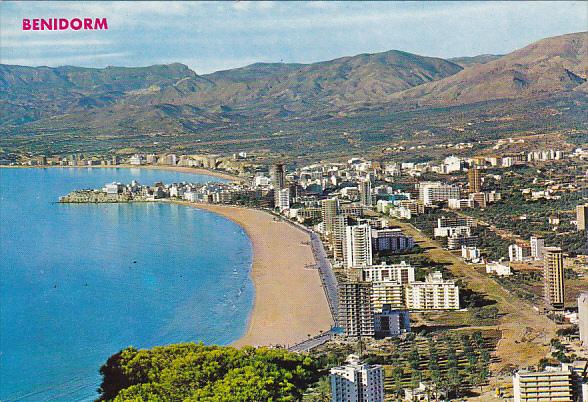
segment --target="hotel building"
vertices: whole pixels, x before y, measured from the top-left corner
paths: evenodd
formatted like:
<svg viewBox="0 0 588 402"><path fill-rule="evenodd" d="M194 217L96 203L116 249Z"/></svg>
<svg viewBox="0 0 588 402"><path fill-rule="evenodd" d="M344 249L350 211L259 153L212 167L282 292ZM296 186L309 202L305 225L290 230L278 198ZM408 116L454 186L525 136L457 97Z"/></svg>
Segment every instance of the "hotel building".
<svg viewBox="0 0 588 402"><path fill-rule="evenodd" d="M562 363L561 367L547 367L545 371L537 372L519 371L513 377L513 386L514 402L536 402L540 401L557 402L583 402L588 400L588 395L585 395L586 383L586 362L575 362L571 364Z"/></svg>
<svg viewBox="0 0 588 402"><path fill-rule="evenodd" d="M374 324L374 311L372 299L372 284L369 282L361 281L358 277L351 280L339 283L339 325L343 328L345 336L354 338L367 337L372 337L375 335Z"/></svg>
<svg viewBox="0 0 588 402"><path fill-rule="evenodd" d="M444 184L439 182L424 182L419 184L419 200L422 201L425 206L430 206L437 202L442 201L446 201L450 199L460 199L460 191L459 187L451 185Z"/></svg>

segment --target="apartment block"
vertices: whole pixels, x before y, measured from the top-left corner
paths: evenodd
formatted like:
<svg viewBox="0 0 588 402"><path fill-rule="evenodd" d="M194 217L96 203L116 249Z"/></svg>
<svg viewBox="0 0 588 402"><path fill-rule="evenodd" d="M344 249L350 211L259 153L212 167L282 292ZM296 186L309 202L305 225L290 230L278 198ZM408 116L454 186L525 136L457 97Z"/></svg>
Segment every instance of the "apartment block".
<svg viewBox="0 0 588 402"><path fill-rule="evenodd" d="M357 356L351 354L347 360L347 364L342 366L332 368L330 371L330 377L332 402L384 402L384 370L382 366L378 365L374 365L362 364Z"/></svg>
<svg viewBox="0 0 588 402"><path fill-rule="evenodd" d="M447 280L443 279L441 272L437 271L426 276L425 282L414 282L405 287L405 295L406 307L410 310L455 310L459 309L459 289L452 280Z"/></svg>
<svg viewBox="0 0 588 402"><path fill-rule="evenodd" d="M543 284L544 288L544 299L546 304L553 309L560 310L564 308L564 295L565 295L563 255L561 248L555 247L544 247L544 254Z"/></svg>

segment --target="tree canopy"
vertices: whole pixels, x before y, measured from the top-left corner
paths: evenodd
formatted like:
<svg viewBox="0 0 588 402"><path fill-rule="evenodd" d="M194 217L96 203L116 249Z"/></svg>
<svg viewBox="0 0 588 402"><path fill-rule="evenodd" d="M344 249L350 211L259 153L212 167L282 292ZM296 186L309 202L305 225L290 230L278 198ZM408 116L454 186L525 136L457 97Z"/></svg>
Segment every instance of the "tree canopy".
<svg viewBox="0 0 588 402"><path fill-rule="evenodd" d="M282 349L275 349L246 347L238 349L232 347L208 346L192 343L187 343L158 347L147 350L140 350L130 347L110 357L100 370L104 380L99 389L101 401L229 401L294 401L300 399L303 391L319 377L320 364L308 355L291 353Z"/></svg>

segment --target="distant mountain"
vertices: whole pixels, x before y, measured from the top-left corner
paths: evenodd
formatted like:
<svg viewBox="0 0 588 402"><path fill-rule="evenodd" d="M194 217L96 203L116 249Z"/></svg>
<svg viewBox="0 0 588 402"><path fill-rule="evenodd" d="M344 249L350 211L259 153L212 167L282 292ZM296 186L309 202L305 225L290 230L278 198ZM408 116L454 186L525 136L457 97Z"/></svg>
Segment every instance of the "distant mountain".
<svg viewBox="0 0 588 402"><path fill-rule="evenodd" d="M484 64L490 61L492 61L500 58L502 55L485 54L469 57L458 57L447 59L450 61L459 65L464 68L479 64Z"/></svg>
<svg viewBox="0 0 588 402"><path fill-rule="evenodd" d="M55 68L0 65L0 140L14 136L26 138L51 133L54 140L64 133L73 133L76 138L109 138L108 146L124 145L131 136L135 144L150 141L158 144L180 138L187 144L194 139L215 141L220 139L236 143L251 139L251 134L242 133L243 128L273 136L275 130L300 132L300 122L331 122L334 127L344 127L348 118L364 131L375 124L374 119L393 119L400 116L409 124L417 124L412 115L422 119L427 110L509 99L508 106L521 112L522 105L569 105L572 98L585 95L588 66L588 33L584 32L545 39L503 56L485 55L447 60L417 55L395 50L373 54L363 54L310 64L258 63L239 68L202 75L179 63L136 68L112 67L97 69L66 66ZM149 136L164 136L159 141L151 141ZM469 108L479 113L484 107Z"/></svg>
<svg viewBox="0 0 588 402"><path fill-rule="evenodd" d="M400 102L415 102L419 105L442 105L463 104L500 99L528 98L549 96L557 93L575 90L586 91L588 75L588 32L581 32L544 39L492 61L482 64L474 65L452 76L395 94L393 98Z"/></svg>

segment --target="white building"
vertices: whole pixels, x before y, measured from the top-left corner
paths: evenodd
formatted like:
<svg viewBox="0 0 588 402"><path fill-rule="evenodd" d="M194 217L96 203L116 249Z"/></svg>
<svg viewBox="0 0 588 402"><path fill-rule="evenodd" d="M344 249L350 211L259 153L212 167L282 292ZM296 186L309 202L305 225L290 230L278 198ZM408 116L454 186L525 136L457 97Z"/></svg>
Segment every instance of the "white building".
<svg viewBox="0 0 588 402"><path fill-rule="evenodd" d="M545 242L543 238L534 236L533 235L530 239L531 255L532 258L536 260L542 260L543 258L543 250L545 246Z"/></svg>
<svg viewBox="0 0 588 402"><path fill-rule="evenodd" d="M469 262L478 263L481 259L481 253L479 249L477 247L473 246L469 247L464 245L461 249L461 255L464 260Z"/></svg>
<svg viewBox="0 0 588 402"><path fill-rule="evenodd" d="M455 310L459 309L459 289L452 280L447 280L443 279L441 272L437 271L426 276L425 282L413 282L406 286L405 291L406 307L411 310Z"/></svg>
<svg viewBox="0 0 588 402"><path fill-rule="evenodd" d="M521 244L511 244L508 249L509 257L509 261L520 262L530 259L529 258L531 255L531 248Z"/></svg>
<svg viewBox="0 0 588 402"><path fill-rule="evenodd" d="M142 165L144 162L144 160L143 156L136 154L129 158L129 164L132 165Z"/></svg>
<svg viewBox="0 0 588 402"><path fill-rule="evenodd" d="M256 187L268 187L271 183L270 178L266 176L260 175L258 175L254 177L253 181L253 185Z"/></svg>
<svg viewBox="0 0 588 402"><path fill-rule="evenodd" d="M486 264L486 273L490 274L494 274L500 276L510 276L512 273L510 265L502 264L499 262L490 262Z"/></svg>
<svg viewBox="0 0 588 402"><path fill-rule="evenodd" d="M388 281L395 282L399 284L404 285L415 281L415 268L403 261L399 264L394 264L388 265L384 263L380 265L373 265L362 267L362 280L373 282Z"/></svg>
<svg viewBox="0 0 588 402"><path fill-rule="evenodd" d="M384 402L384 371L381 365L370 365L360 363L359 358L354 355L350 355L347 360L347 364L343 366L335 367L330 370L330 377L332 397L332 402Z"/></svg>
<svg viewBox="0 0 588 402"><path fill-rule="evenodd" d="M423 202L425 206L430 206L439 201L446 201L450 199L460 199L460 191L459 187L438 182L424 182L419 184L419 200Z"/></svg>
<svg viewBox="0 0 588 402"><path fill-rule="evenodd" d="M351 226L346 227L345 240L343 244L344 264L347 268L369 266L373 264L371 238L371 228L369 224L361 224L363 225Z"/></svg>
<svg viewBox="0 0 588 402"><path fill-rule="evenodd" d="M275 190L275 206L281 211L288 209L289 209L290 205L290 192L289 188L285 188L283 189Z"/></svg>

